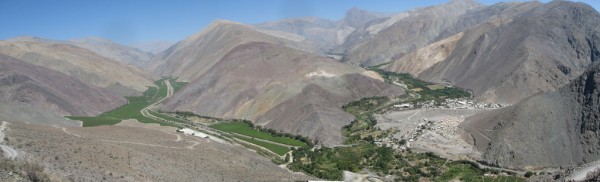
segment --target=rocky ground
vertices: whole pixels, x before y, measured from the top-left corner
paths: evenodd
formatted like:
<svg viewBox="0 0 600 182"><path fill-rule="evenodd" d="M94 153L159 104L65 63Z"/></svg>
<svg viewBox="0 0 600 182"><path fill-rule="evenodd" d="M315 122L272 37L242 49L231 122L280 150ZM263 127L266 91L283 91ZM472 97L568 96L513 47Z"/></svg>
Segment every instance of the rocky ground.
<svg viewBox="0 0 600 182"><path fill-rule="evenodd" d="M463 122L465 118L479 112L483 111L483 109L414 109L416 110L395 111L380 115L376 115L377 123L376 127L379 127L384 130L394 128L399 131L390 136L399 140L403 139L407 140L411 149L421 151L433 152L443 157L452 159L479 158L480 154L476 149L467 143L461 138L462 130L458 125Z"/></svg>
<svg viewBox="0 0 600 182"><path fill-rule="evenodd" d="M48 173L54 175L57 179L75 181L281 181L306 180L311 178L301 174L293 174L255 153L243 148L225 144L221 144L207 139L186 136L176 132L174 128L136 123L132 121L115 126L107 126L88 128L66 127L51 127L40 125L17 123L9 123L6 130L7 135L6 144L12 146L20 152L17 161L34 161L45 168Z"/></svg>

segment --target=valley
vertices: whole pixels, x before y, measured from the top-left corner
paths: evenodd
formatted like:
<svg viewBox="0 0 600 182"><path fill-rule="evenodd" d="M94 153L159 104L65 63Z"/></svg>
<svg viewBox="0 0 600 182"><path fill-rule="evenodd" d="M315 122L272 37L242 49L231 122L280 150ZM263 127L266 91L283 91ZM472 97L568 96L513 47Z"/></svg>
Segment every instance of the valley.
<svg viewBox="0 0 600 182"><path fill-rule="evenodd" d="M408 181L413 182L504 181L600 181L600 36L600 4L586 0L567 0L503 2L499 0L448 0L436 2L374 1L283 1L279 4L268 1L182 1L175 3L159 0L154 3L75 1L59 1L50 3L29 1L0 3L0 16L9 28L0 30L0 171L0 181L340 181L375 182ZM49 21L39 22L40 15Z"/></svg>

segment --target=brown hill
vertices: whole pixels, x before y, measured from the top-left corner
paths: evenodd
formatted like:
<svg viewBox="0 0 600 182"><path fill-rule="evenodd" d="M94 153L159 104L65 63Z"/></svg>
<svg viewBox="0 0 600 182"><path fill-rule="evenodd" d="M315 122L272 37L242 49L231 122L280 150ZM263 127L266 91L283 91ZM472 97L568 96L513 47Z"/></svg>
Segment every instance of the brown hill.
<svg viewBox="0 0 600 182"><path fill-rule="evenodd" d="M288 39L275 37L259 32L248 26L233 22L221 20L217 20L202 31L179 42L168 49L157 55L153 59L150 67L157 75L174 76L180 76L181 80L185 80L190 81L195 79L204 74L224 56L237 46L243 44L256 41L263 42L268 42L296 48L303 50L310 50L301 42L292 41Z"/></svg>
<svg viewBox="0 0 600 182"><path fill-rule="evenodd" d="M404 93L400 88L384 83L376 73L364 70L360 68L340 63L335 60L275 44L260 42L251 42L236 47L210 68L207 72L191 82L166 103L166 108L171 111L180 110L192 111L198 114L220 117L250 119L261 125L291 133L304 135L320 141L327 145L336 144L342 141L340 131L341 127L347 124L353 119L351 115L341 110L341 106L349 102L363 97L395 95Z"/></svg>
<svg viewBox="0 0 600 182"><path fill-rule="evenodd" d="M43 109L49 112L61 115L76 115L89 116L98 114L120 106L127 101L123 98L118 96L107 89L95 87L87 84L75 78L53 70L38 66L4 55L0 55L0 102L5 103L23 103ZM5 115L12 114L6 112L3 119L12 118Z"/></svg>
<svg viewBox="0 0 600 182"><path fill-rule="evenodd" d="M140 69L115 61L106 58L86 49L66 44L44 41L27 40L25 41L0 41L0 53L9 56L19 59L28 63L54 70L78 79L86 83L102 88L108 88L121 95L125 95L138 94L146 90L147 86L152 86L151 78Z"/></svg>

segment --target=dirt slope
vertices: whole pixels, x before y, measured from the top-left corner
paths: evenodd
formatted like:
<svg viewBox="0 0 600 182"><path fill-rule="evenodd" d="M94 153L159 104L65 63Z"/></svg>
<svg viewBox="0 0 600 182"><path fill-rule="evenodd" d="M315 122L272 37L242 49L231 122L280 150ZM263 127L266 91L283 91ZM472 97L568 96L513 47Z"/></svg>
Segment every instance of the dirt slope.
<svg viewBox="0 0 600 182"><path fill-rule="evenodd" d="M97 87L84 83L78 79L50 69L28 63L24 61L0 54L0 102L8 104L13 103L23 103L43 109L49 112L61 115L72 115L89 116L101 113L125 104L126 100L107 89Z"/></svg>
<svg viewBox="0 0 600 182"><path fill-rule="evenodd" d="M303 43L282 38L279 38L262 33L248 26L233 22L222 20L217 20L200 32L181 41L154 57L150 67L156 75L179 76L183 80L191 81L206 73L214 65L236 46L250 42L258 41L278 44L305 50L309 49Z"/></svg>
<svg viewBox="0 0 600 182"><path fill-rule="evenodd" d="M151 77L143 71L137 68L112 60L106 58L86 49L54 41L22 40L13 40L9 41L0 41L0 54L11 56L35 65L41 66L49 69L57 71L72 77L77 78L83 82L102 88L108 88L123 95L127 95L133 93L140 93L146 90L148 86L152 86Z"/></svg>
<svg viewBox="0 0 600 182"><path fill-rule="evenodd" d="M107 126L87 128L70 127L62 128L39 125L10 122L7 129L7 145L12 146L19 152L18 160L34 162L46 168L46 172L63 180L78 181L292 181L313 179L304 175L292 174L285 169L279 167L263 157L242 147L217 143L207 139L188 136L175 132L176 128L153 127Z"/></svg>

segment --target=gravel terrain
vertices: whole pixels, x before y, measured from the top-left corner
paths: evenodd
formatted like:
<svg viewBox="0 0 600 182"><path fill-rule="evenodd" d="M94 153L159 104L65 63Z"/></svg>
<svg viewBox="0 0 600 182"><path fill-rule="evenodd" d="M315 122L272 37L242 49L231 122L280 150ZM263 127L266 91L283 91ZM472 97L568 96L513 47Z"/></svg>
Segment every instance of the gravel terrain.
<svg viewBox="0 0 600 182"><path fill-rule="evenodd" d="M8 139L7 143L23 153L18 160L36 161L44 166L51 173L65 180L80 181L277 181L306 180L311 178L304 175L291 173L279 167L263 157L242 147L222 144L206 139L188 136L174 132L175 128L143 124L130 121L116 126L105 126L89 128L65 127L51 127L39 125L20 123L10 123L7 133Z"/></svg>

